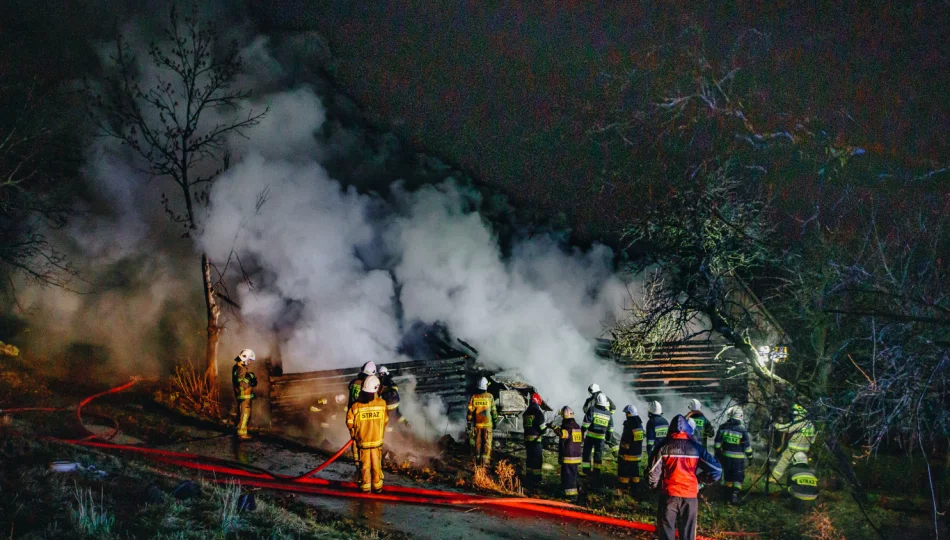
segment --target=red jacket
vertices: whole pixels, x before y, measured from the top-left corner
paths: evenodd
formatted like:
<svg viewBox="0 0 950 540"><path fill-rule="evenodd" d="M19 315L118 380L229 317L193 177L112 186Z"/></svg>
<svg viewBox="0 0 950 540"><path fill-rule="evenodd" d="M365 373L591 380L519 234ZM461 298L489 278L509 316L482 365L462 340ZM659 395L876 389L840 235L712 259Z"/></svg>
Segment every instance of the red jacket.
<svg viewBox="0 0 950 540"><path fill-rule="evenodd" d="M656 448L651 456L649 471L650 486L656 488L662 479L662 491L668 497L696 498L698 494L698 474L703 474L713 481L719 480L722 474L720 463L691 437L691 429L683 416L677 415L671 423L668 437Z"/></svg>

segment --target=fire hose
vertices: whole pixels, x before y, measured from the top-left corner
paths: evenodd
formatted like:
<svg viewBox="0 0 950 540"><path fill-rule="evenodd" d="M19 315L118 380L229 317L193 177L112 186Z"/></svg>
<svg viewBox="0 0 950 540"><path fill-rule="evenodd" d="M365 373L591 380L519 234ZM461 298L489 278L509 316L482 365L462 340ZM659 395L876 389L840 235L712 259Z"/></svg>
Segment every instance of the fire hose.
<svg viewBox="0 0 950 540"><path fill-rule="evenodd" d="M224 475L225 479L214 476L213 481L223 483L238 477L245 486L308 494L414 504L458 506L483 506L596 523L609 526L655 533L656 527L651 524L583 512L580 507L568 503L534 498L497 498L446 491L397 486L388 486L385 493L369 493L357 491L355 483L312 478L340 457L352 445L352 440L319 466L298 476L286 476L220 458L109 442L118 432L118 422L113 420L114 427L108 435L94 434L82 421L82 408L97 398L120 392L134 385L139 379L134 378L128 383L90 396L82 400L76 410L77 420L89 436L77 439L53 439L59 442L89 447L136 453L151 460L173 466ZM31 407L0 411L6 413L33 411L53 412L64 409Z"/></svg>

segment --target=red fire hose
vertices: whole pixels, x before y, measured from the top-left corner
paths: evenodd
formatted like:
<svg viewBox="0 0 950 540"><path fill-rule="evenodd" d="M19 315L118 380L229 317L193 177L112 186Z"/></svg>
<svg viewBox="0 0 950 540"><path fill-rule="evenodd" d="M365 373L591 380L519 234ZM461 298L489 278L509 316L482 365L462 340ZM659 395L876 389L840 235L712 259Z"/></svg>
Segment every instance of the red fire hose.
<svg viewBox="0 0 950 540"><path fill-rule="evenodd" d="M236 477L245 485L269 489L310 494L415 504L462 506L485 506L527 512L534 514L592 522L615 527L651 532L656 530L655 525L579 511L580 507L567 503L542 499L524 498L495 498L454 492L398 486L388 486L385 493L365 493L357 490L354 483L312 478L342 455L352 443L352 439L321 465L299 476L280 475L258 468L214 457L105 442L98 442L94 439L111 440L118 432L118 422L107 436L93 434L82 422L82 408L98 397L123 391L136 383L138 379L134 379L128 383L86 398L80 402L76 412L77 420L89 436L79 439L68 440L56 439L61 442L91 447L138 453L150 459L169 465L224 475L226 478L212 478L216 482L226 482ZM21 408L5 410L1 412L45 411L49 412L63 410L54 408Z"/></svg>

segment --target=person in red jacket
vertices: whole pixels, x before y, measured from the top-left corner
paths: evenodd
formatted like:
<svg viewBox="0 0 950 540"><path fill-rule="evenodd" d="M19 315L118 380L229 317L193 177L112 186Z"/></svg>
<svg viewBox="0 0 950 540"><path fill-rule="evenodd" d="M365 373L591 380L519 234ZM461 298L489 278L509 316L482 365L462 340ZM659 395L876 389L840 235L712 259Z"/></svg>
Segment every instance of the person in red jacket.
<svg viewBox="0 0 950 540"><path fill-rule="evenodd" d="M680 540L695 540L698 517L698 502L699 476L703 476L703 483L717 482L722 476L722 469L717 460L692 438L692 432L687 420L681 415L676 415L670 424L667 438L656 447L651 455L649 469L649 483L651 488L660 487L657 522L657 529L660 540L674 540L678 531Z"/></svg>

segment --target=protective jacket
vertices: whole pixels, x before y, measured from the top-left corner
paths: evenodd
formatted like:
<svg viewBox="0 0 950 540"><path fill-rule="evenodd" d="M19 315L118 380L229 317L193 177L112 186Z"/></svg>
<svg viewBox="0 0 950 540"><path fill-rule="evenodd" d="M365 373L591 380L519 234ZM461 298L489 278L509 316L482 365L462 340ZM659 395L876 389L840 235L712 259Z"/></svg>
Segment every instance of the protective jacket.
<svg viewBox="0 0 950 540"><path fill-rule="evenodd" d="M582 460L582 440L583 438L581 428L573 418L567 418L562 421L558 430L559 442L559 454L558 456L559 464L580 464Z"/></svg>
<svg viewBox="0 0 950 540"><path fill-rule="evenodd" d="M804 501L811 501L816 499L819 493L818 480L814 471L804 463L791 466L788 470L788 478L787 485L788 493L796 499Z"/></svg>
<svg viewBox="0 0 950 540"><path fill-rule="evenodd" d="M386 404L382 398L369 396L365 399L359 399L348 409L346 422L355 445L360 449L369 449L378 448L383 445L385 430L388 420Z"/></svg>
<svg viewBox="0 0 950 540"><path fill-rule="evenodd" d="M497 423L498 417L497 409L493 395L486 391L473 395L470 399L468 406L467 423L474 428L491 428Z"/></svg>
<svg viewBox="0 0 950 540"><path fill-rule="evenodd" d="M596 405L586 413L582 426L586 433L586 437L595 439L612 441L613 433L613 418L611 414L608 410Z"/></svg>
<svg viewBox="0 0 950 540"><path fill-rule="evenodd" d="M787 446L787 450L793 452L808 452L811 446L815 442L816 431L812 422L804 418L800 418L788 423L774 424L774 430L781 432L785 432L790 434Z"/></svg>
<svg viewBox="0 0 950 540"><path fill-rule="evenodd" d="M525 442L540 442L546 427L544 423L544 414L539 405L532 402L528 407L523 414L523 418L524 438Z"/></svg>
<svg viewBox="0 0 950 540"><path fill-rule="evenodd" d="M363 381L369 376L364 373L360 373L357 377L350 381L348 386L349 396L347 408L349 409L358 399L362 390Z"/></svg>
<svg viewBox="0 0 950 540"><path fill-rule="evenodd" d="M643 444L645 437L645 431L643 427L642 421L639 416L631 416L625 420L621 437L618 455L620 460L629 461L639 461L643 452Z"/></svg>
<svg viewBox="0 0 950 540"><path fill-rule="evenodd" d="M602 394L604 392L596 392L588 398L585 402L583 408L584 413L587 414L591 408L595 406L598 394ZM607 397L608 405L607 409L612 415L616 410L616 406L610 398L605 395Z"/></svg>
<svg viewBox="0 0 950 540"><path fill-rule="evenodd" d="M257 381L256 377L249 367L240 362L236 362L232 370L232 382L235 397L239 400L254 399L254 395L252 389L257 386Z"/></svg>
<svg viewBox="0 0 950 540"><path fill-rule="evenodd" d="M711 425L705 415L700 411L689 411L685 416L685 418L694 420L696 427L692 437L705 447L707 446L707 439L714 437L714 432Z"/></svg>
<svg viewBox="0 0 950 540"><path fill-rule="evenodd" d="M696 498L698 494L698 475L701 469L704 481L715 482L721 478L722 472L719 462L691 437L691 428L683 416L677 415L673 420L668 437L660 442L651 456L649 467L649 483L651 488L661 487L663 494L668 497Z"/></svg>
<svg viewBox="0 0 950 540"><path fill-rule="evenodd" d="M730 419L721 425L716 434L714 445L717 457L721 458L738 459L752 458L753 452L751 445L751 439L747 430L741 421L734 419Z"/></svg>
<svg viewBox="0 0 950 540"><path fill-rule="evenodd" d="M391 376L387 375L381 382L382 387L379 396L386 402L388 412L394 423L403 424L408 423L399 410L400 400L398 389ZM387 428L390 432L393 428Z"/></svg>
<svg viewBox="0 0 950 540"><path fill-rule="evenodd" d="M657 443L662 442L667 435L669 427L669 422L662 416L648 413L648 420L645 432L647 449L647 453L651 454Z"/></svg>

